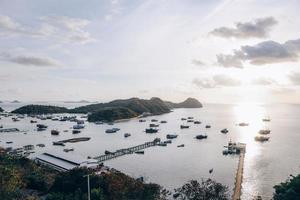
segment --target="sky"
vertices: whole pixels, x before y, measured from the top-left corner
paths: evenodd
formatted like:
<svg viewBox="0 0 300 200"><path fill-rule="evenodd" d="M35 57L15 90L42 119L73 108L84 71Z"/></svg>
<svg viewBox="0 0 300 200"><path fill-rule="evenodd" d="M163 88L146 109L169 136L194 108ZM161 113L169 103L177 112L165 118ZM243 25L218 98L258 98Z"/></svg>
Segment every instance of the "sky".
<svg viewBox="0 0 300 200"><path fill-rule="evenodd" d="M103 102L115 99L135 97L145 98L158 97L176 102L180 102L188 97L193 97L205 103L300 103L300 25L299 0L184 0L60 0L0 0L0 100L46 101L86 100Z"/></svg>

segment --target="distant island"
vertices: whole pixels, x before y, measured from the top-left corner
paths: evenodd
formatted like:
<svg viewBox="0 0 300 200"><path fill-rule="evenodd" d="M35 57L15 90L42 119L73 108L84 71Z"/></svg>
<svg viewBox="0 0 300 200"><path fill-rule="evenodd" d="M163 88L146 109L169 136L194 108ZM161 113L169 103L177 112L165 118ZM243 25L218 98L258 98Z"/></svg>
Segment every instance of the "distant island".
<svg viewBox="0 0 300 200"><path fill-rule="evenodd" d="M168 101L164 101L156 97L154 97L148 100L136 98L124 99L115 100L107 103L100 103L77 107L72 109L67 109L69 108L55 106L35 105L28 105L24 106L12 111L12 113L19 114L44 114L67 113L77 113L88 114L88 121L92 122L99 121L111 121L123 119L127 119L135 117L148 113L152 115L158 115L170 112L172 109L179 108L201 108L202 104L198 100L193 98L189 98L184 101L179 103L175 103Z"/></svg>
<svg viewBox="0 0 300 200"><path fill-rule="evenodd" d="M4 111L0 106L0 112L4 112Z"/></svg>
<svg viewBox="0 0 300 200"><path fill-rule="evenodd" d="M81 100L79 101L64 101L64 103L99 103L97 102L92 102L85 100Z"/></svg>

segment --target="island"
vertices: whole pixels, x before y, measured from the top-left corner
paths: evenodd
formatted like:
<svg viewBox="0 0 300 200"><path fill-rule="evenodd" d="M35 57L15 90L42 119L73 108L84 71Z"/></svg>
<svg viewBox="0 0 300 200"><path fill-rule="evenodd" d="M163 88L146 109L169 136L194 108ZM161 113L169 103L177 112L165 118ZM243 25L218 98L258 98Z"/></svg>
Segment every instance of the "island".
<svg viewBox="0 0 300 200"><path fill-rule="evenodd" d="M23 106L13 111L12 112L12 113L17 114L31 114L29 115L36 114L38 115L43 114L49 114L64 113L68 113L69 110L67 108L63 107L54 106L42 105L25 105L27 106Z"/></svg>
<svg viewBox="0 0 300 200"><path fill-rule="evenodd" d="M4 112L3 108L0 107L0 112Z"/></svg>
<svg viewBox="0 0 300 200"><path fill-rule="evenodd" d="M22 103L20 101L16 100L15 100L10 103Z"/></svg>
<svg viewBox="0 0 300 200"><path fill-rule="evenodd" d="M168 101L164 101L157 97L153 97L150 99L142 99L138 98L122 99L115 100L107 103L101 103L91 104L70 109L63 107L52 106L38 105L30 105L24 106L12 111L12 113L19 114L45 114L68 113L73 113L88 114L88 121L92 122L99 121L105 121L109 122L124 119L128 119L143 115L145 113L152 115L158 115L168 113L173 109L180 108L201 108L202 105L197 99L191 98L179 103L175 103Z"/></svg>

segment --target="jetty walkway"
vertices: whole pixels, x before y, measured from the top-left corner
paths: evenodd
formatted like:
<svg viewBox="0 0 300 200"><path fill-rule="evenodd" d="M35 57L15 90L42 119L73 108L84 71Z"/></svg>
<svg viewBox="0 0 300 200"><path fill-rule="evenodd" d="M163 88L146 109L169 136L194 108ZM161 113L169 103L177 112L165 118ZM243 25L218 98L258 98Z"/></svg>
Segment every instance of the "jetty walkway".
<svg viewBox="0 0 300 200"><path fill-rule="evenodd" d="M111 152L111 153L99 156L92 158L98 160L98 162L102 162L105 161L118 157L128 154L131 154L137 151L154 146L155 146L161 143L160 140L161 139L156 139L153 141L144 143L144 144L139 145L124 149L120 149L114 152Z"/></svg>
<svg viewBox="0 0 300 200"><path fill-rule="evenodd" d="M240 200L241 194L242 183L243 177L244 161L246 149L246 144L242 143L239 143L240 147L240 153L238 167L236 174L235 181L234 194L233 192L232 200Z"/></svg>

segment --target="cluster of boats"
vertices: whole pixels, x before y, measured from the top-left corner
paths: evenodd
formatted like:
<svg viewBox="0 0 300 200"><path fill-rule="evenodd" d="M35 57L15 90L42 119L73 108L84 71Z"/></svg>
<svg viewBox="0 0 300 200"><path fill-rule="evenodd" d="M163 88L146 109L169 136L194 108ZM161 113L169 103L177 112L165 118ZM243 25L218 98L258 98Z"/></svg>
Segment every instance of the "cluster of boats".
<svg viewBox="0 0 300 200"><path fill-rule="evenodd" d="M269 141L270 137L266 136L269 135L271 132L271 130L267 129L263 129L259 131L257 136L254 137L255 141L262 142L264 142ZM272 120L269 117L267 118L263 118L262 121L265 122L269 122Z"/></svg>
<svg viewBox="0 0 300 200"><path fill-rule="evenodd" d="M223 155L234 154L240 154L242 147L240 143L238 143L232 142L231 140L229 141L227 146L224 146L225 149L223 151Z"/></svg>

